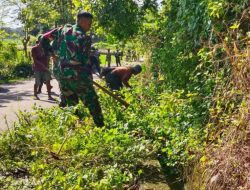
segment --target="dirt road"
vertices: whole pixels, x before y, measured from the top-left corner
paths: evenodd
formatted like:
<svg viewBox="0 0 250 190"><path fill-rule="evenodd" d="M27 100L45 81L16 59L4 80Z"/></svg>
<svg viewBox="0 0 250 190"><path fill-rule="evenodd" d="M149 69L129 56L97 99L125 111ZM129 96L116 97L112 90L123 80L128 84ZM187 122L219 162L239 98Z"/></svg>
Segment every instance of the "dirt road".
<svg viewBox="0 0 250 190"><path fill-rule="evenodd" d="M37 106L41 106L45 108L48 108L56 105L56 103L52 101L48 101L46 86L44 85L42 90L42 94L39 95L39 96L41 100L34 100L33 97L33 90L34 80L32 79L33 80L28 80L20 82L13 84L0 85L0 132L4 130L6 130L6 122L4 118L6 117L7 121L11 127L11 124L17 120L16 113L20 110L24 111L25 110L29 111L30 110L31 110L33 105L36 104ZM58 86L56 80L52 80L52 85L53 87L52 92L53 92L52 96L57 99L59 95L59 91Z"/></svg>

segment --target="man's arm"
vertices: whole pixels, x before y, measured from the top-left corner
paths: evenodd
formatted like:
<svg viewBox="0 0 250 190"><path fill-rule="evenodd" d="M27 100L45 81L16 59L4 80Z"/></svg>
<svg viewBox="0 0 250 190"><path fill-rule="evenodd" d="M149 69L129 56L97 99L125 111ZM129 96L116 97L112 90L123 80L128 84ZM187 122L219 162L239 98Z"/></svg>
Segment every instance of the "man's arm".
<svg viewBox="0 0 250 190"><path fill-rule="evenodd" d="M51 44L49 43L54 40L58 37L59 33L62 29L62 27L58 28L56 28L44 34L43 35L40 42L44 51L47 55L51 55L54 59L55 57L55 55L54 50Z"/></svg>
<svg viewBox="0 0 250 190"><path fill-rule="evenodd" d="M85 35L83 39L82 38L83 42L82 43L78 41L79 44L81 49L80 50L81 54L81 58L80 62L82 63L86 62L88 64L90 60L90 56L91 48L92 41L90 36Z"/></svg>
<svg viewBox="0 0 250 190"><path fill-rule="evenodd" d="M130 85L128 82L132 76L132 74L130 73L128 73L124 75L122 79L122 82L126 87L131 88L133 87L131 86Z"/></svg>

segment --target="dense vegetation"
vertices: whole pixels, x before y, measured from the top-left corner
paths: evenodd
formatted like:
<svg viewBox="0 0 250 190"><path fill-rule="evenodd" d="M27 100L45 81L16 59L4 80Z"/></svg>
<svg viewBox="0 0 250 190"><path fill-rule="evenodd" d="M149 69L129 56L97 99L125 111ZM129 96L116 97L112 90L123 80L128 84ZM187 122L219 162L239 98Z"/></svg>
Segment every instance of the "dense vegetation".
<svg viewBox="0 0 250 190"><path fill-rule="evenodd" d="M205 189L249 189L249 155L250 151L249 138L249 61L250 25L249 4L248 0L223 0L219 1L209 0L164 0L160 7L153 1L144 0L140 5L131 0L117 1L113 0L83 1L74 0L72 5L52 5L53 1L24 1L27 5L22 12L22 21L30 29L30 23L39 22L45 28L51 27L54 23L58 24L66 22L60 19L61 10L68 9L67 14L74 14L81 6L93 12L96 17L96 22L93 31L108 43L121 48L132 47L145 54L144 72L132 81L134 89L121 92L126 100L130 103L130 107L125 110L104 93L98 92L105 117L106 127L99 129L94 126L87 111L79 104L77 108L73 107L65 109L54 108L47 110L40 108L35 108L33 113L20 113L19 122L11 129L2 134L0 141L0 155L2 161L0 167L2 188L73 189L126 189L136 183L143 171L142 163L147 159L158 159L163 167L168 170L168 174L176 174L184 180L188 189L196 190ZM44 3L51 4L50 9L54 11L49 13L48 22L34 12L32 8L38 4L43 4L37 11L44 8ZM80 118L74 114L78 107L82 110ZM73 16L64 17L69 22Z"/></svg>
<svg viewBox="0 0 250 190"><path fill-rule="evenodd" d="M0 83L7 82L14 79L25 78L31 76L32 74L31 60L30 59L25 57L23 51L18 50L17 43L13 40L5 40L0 42Z"/></svg>

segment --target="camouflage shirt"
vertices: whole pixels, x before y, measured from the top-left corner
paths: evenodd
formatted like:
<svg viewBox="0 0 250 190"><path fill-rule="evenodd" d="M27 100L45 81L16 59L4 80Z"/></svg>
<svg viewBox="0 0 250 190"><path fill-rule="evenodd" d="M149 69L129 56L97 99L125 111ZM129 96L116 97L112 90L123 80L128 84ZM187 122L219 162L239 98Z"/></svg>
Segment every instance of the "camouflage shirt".
<svg viewBox="0 0 250 190"><path fill-rule="evenodd" d="M76 25L70 25L68 24L63 27L57 28L43 35L41 42L43 47L48 54L56 54L59 58L58 62L54 64L54 73L62 75L64 77L71 78L76 76L80 74L75 69L69 66L79 66L83 68L88 68L89 53L91 45L91 40L81 28L80 26Z"/></svg>

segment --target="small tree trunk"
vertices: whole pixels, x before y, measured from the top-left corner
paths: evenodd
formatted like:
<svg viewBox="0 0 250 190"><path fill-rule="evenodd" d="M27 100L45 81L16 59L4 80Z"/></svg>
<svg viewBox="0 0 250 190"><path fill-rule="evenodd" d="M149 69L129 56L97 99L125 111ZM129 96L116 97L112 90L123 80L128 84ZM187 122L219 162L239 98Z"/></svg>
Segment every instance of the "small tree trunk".
<svg viewBox="0 0 250 190"><path fill-rule="evenodd" d="M25 55L26 58L28 55L27 48L27 44L25 38L23 40L23 48Z"/></svg>
<svg viewBox="0 0 250 190"><path fill-rule="evenodd" d="M28 34L28 29L25 29L25 36L22 41L23 45L23 49L25 54L25 57L28 58L28 47L27 46L30 39L30 36Z"/></svg>

